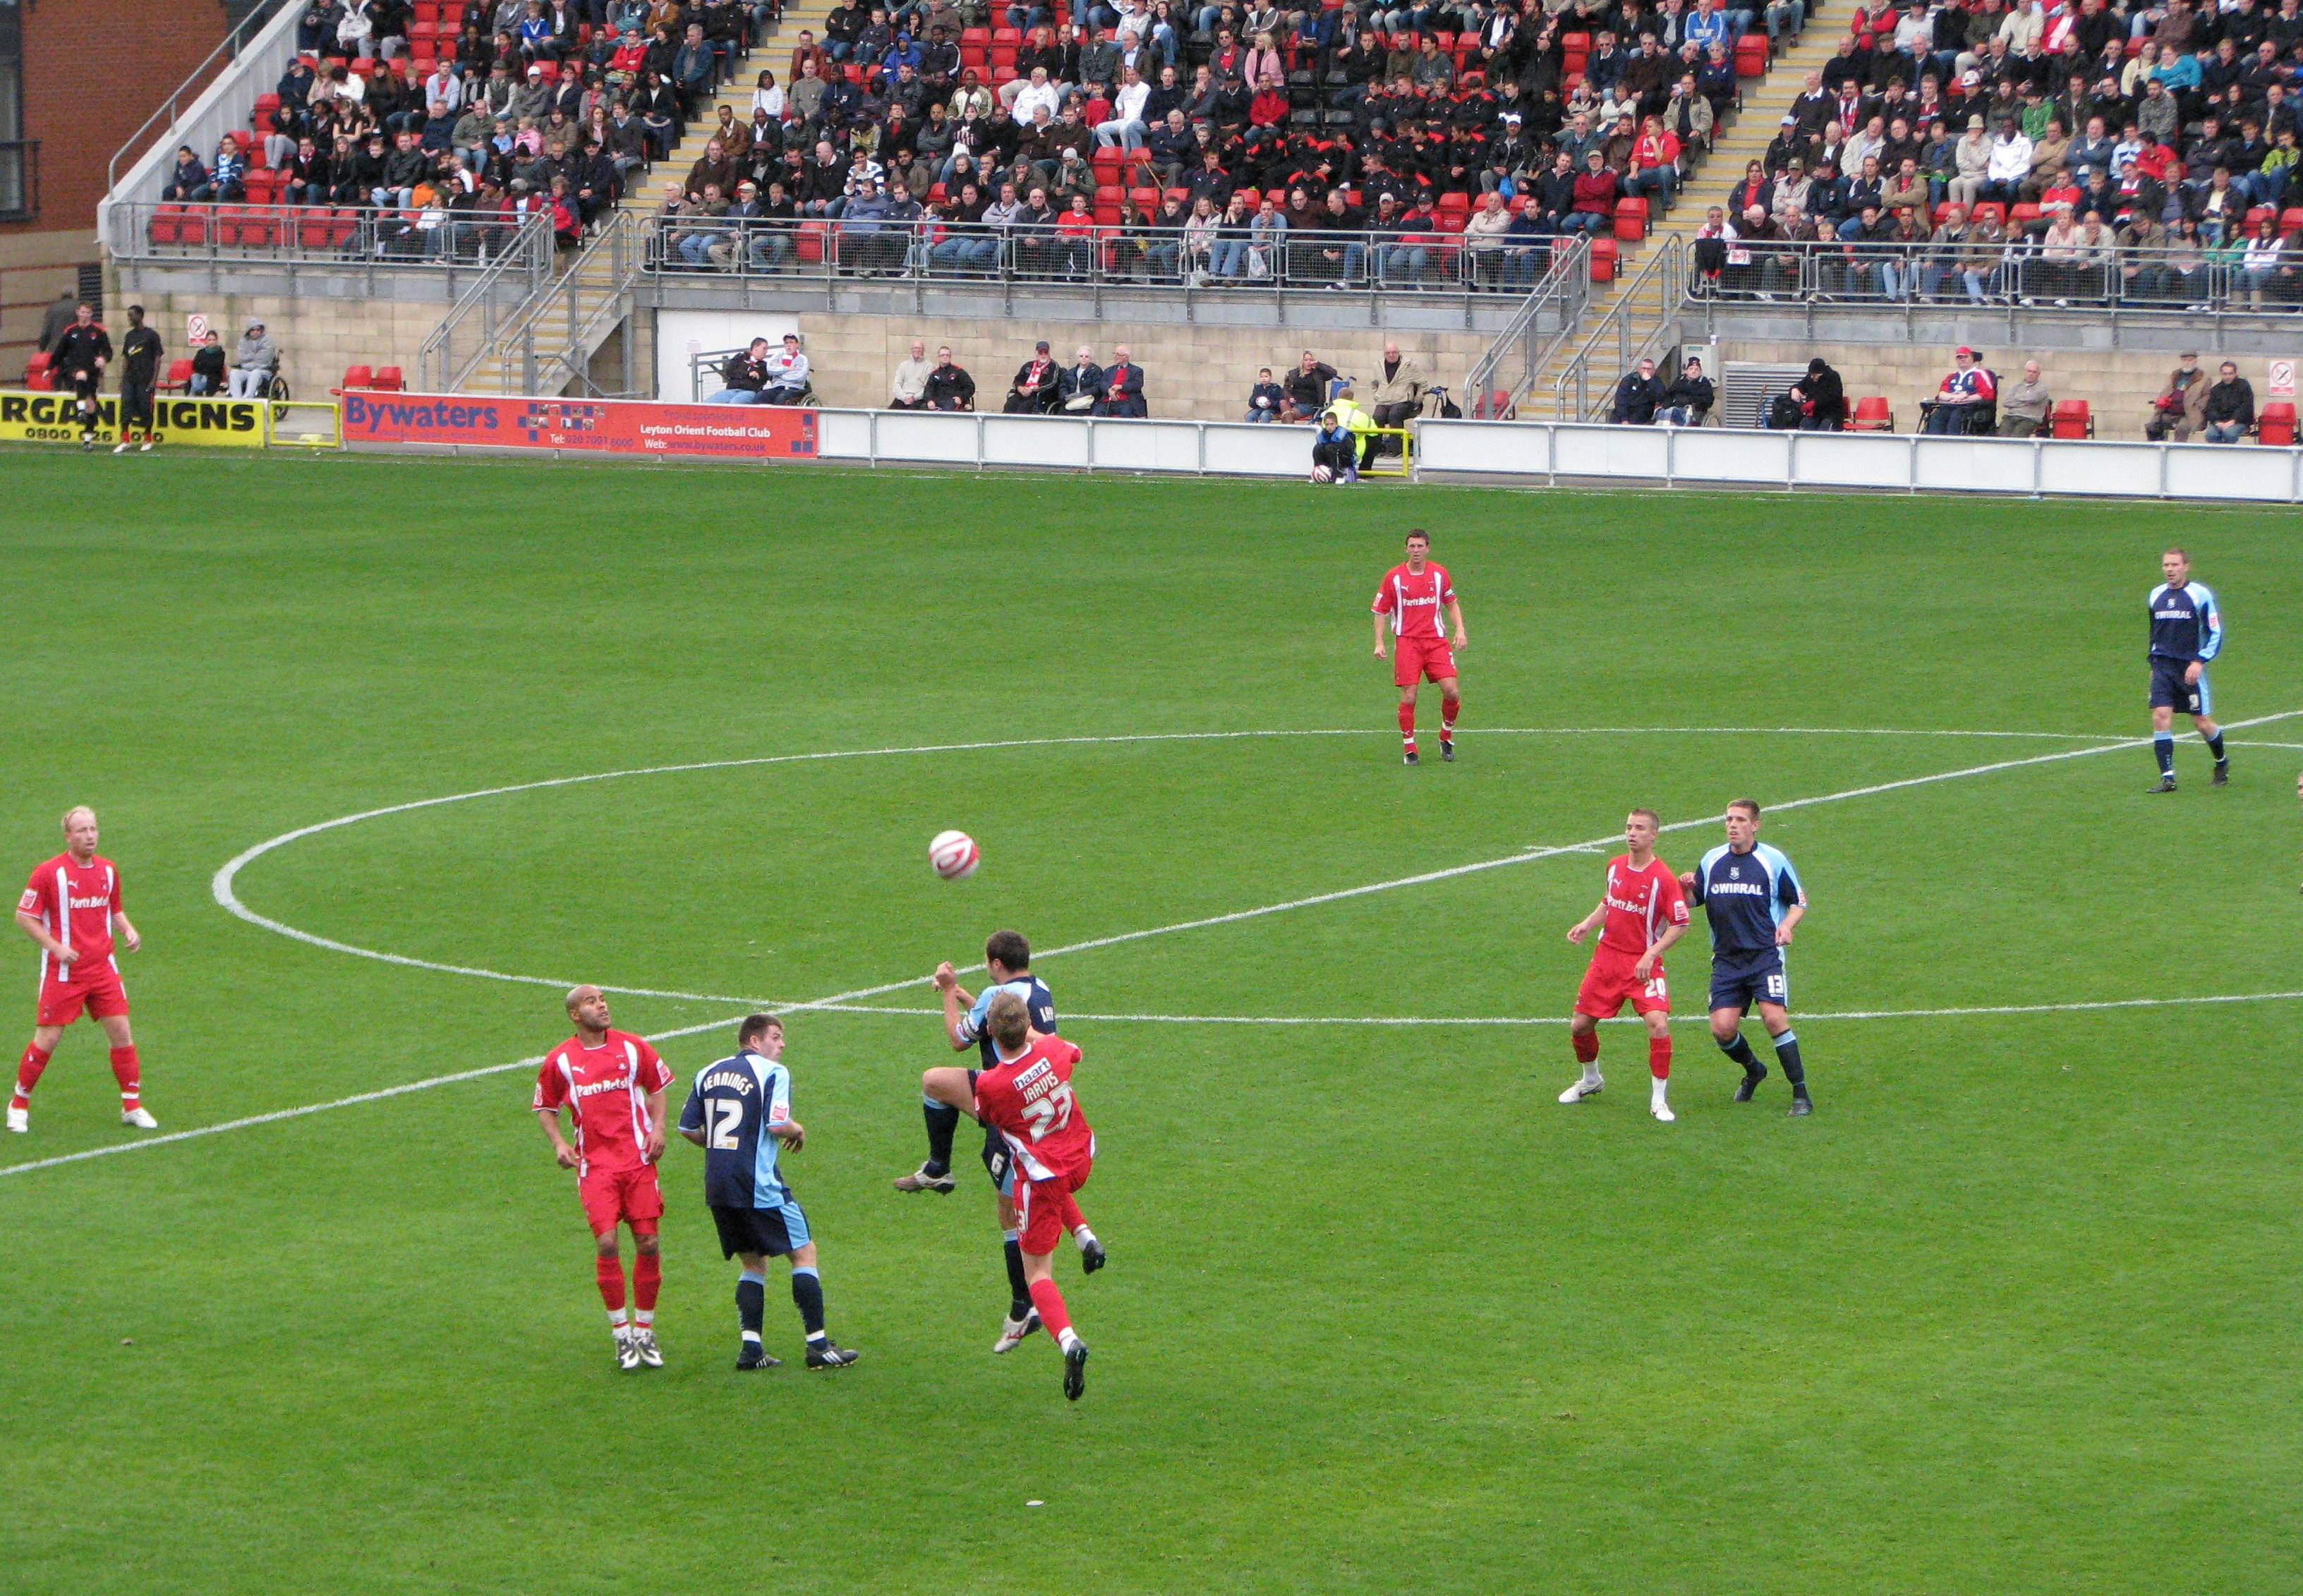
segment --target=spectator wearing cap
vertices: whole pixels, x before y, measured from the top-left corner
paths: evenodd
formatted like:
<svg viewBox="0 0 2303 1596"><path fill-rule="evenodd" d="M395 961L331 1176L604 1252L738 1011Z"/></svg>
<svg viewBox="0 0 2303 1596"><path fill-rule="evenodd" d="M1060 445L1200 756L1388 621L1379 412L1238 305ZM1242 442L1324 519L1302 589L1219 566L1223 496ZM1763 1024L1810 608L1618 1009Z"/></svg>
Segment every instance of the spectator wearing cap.
<svg viewBox="0 0 2303 1596"><path fill-rule="evenodd" d="M279 362L278 350L261 321L251 322L237 344L229 377L230 396L236 399L260 398Z"/></svg>
<svg viewBox="0 0 2303 1596"><path fill-rule="evenodd" d="M1020 366L1003 405L1003 412L1014 414L1045 414L1058 404L1062 374L1052 359L1049 342L1042 340L1035 342L1033 355Z"/></svg>
<svg viewBox="0 0 2303 1596"><path fill-rule="evenodd" d="M797 334L787 334L782 337L781 349L767 356L764 362L765 382L761 402L775 405L797 405L806 402L810 386L810 364Z"/></svg>
<svg viewBox="0 0 2303 1596"><path fill-rule="evenodd" d="M2188 441L2192 434L2205 427L2204 410L2211 384L2206 372L2199 367L2197 350L2184 350L2179 358L2179 365L2172 371L2165 389L2155 399L2144 432L2147 441L2164 442L2172 435L2176 441Z"/></svg>
<svg viewBox="0 0 2303 1596"><path fill-rule="evenodd" d="M1609 416L1611 424L1643 426L1653 423L1666 391L1657 376L1654 359L1644 357L1619 381Z"/></svg>
<svg viewBox="0 0 2303 1596"><path fill-rule="evenodd" d="M1976 350L1962 346L1955 351L1953 370L1945 376L1928 407L1923 431L1936 435L1960 435L1973 430L1974 418L1996 401L1996 387L1989 373L1982 367Z"/></svg>
<svg viewBox="0 0 2303 1596"><path fill-rule="evenodd" d="M1716 403L1716 387L1704 373L1700 358L1690 355L1685 360L1681 375L1665 389L1656 416L1658 423L1683 426L1701 426Z"/></svg>
<svg viewBox="0 0 2303 1596"><path fill-rule="evenodd" d="M2209 390L2202 410L2202 440L2209 443L2234 443L2245 436L2256 426L2255 398L2250 384L2240 375L2235 362L2225 360L2220 367L2219 379Z"/></svg>
<svg viewBox="0 0 2303 1596"><path fill-rule="evenodd" d="M1121 418L1147 418L1148 408L1143 391L1145 376L1143 367L1133 362L1128 346L1122 344L1114 347L1114 362L1104 373L1103 396L1095 411L1101 417Z"/></svg>
<svg viewBox="0 0 2303 1596"><path fill-rule="evenodd" d="M1996 431L2001 437L2029 438L2047 432L2047 418L2054 401L2043 379L2040 363L2033 359L2025 363L2020 379L2000 391L1998 397L1999 417Z"/></svg>
<svg viewBox="0 0 2303 1596"><path fill-rule="evenodd" d="M911 341L908 357L898 364L892 375L889 409L911 410L926 409L926 385L934 366L927 359L924 342L916 338Z"/></svg>
<svg viewBox="0 0 2303 1596"><path fill-rule="evenodd" d="M709 240L704 251L709 265L723 271L735 271L747 239L765 215L756 183L747 178L736 184L736 200L728 207L722 217L722 230Z"/></svg>
<svg viewBox="0 0 2303 1596"><path fill-rule="evenodd" d="M975 384L971 376L955 362L950 346L942 346L938 349L937 361L928 378L924 391L928 408L935 410L955 412L973 411L975 407Z"/></svg>
<svg viewBox="0 0 2303 1596"><path fill-rule="evenodd" d="M1946 197L1953 205L1972 208L1988 179L1993 144L1981 114L1972 114L1968 118L1967 130L1953 148L1953 173L1946 186Z"/></svg>
<svg viewBox="0 0 2303 1596"><path fill-rule="evenodd" d="M1793 384L1788 393L1799 406L1801 415L1800 430L1838 432L1843 428L1847 412L1843 379L1820 356L1810 359L1806 375Z"/></svg>
<svg viewBox="0 0 2303 1596"><path fill-rule="evenodd" d="M1259 367L1256 382L1252 386L1244 420L1250 423L1268 424L1276 422L1285 400L1284 391L1275 380L1270 367Z"/></svg>
<svg viewBox="0 0 2303 1596"><path fill-rule="evenodd" d="M731 353L721 366L721 389L707 396L707 403L751 405L761 403L767 377L765 361L771 343L765 337L754 338L746 350Z"/></svg>

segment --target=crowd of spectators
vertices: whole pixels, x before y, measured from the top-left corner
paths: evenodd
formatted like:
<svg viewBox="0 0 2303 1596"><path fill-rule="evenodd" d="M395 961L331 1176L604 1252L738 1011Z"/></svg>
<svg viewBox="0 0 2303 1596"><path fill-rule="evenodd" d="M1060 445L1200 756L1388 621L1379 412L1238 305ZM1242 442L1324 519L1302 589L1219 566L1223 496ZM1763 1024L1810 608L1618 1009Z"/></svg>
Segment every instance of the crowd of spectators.
<svg viewBox="0 0 2303 1596"><path fill-rule="evenodd" d="M1808 76L1773 142L1698 231L1693 260L1700 291L1769 299L1784 295L2067 305L2131 300L2187 307L2281 305L2303 300L2303 178L2298 178L2297 94L2303 73L2303 13L2294 0L2063 0L2058 4L1916 0L1861 7L1830 62Z"/></svg>

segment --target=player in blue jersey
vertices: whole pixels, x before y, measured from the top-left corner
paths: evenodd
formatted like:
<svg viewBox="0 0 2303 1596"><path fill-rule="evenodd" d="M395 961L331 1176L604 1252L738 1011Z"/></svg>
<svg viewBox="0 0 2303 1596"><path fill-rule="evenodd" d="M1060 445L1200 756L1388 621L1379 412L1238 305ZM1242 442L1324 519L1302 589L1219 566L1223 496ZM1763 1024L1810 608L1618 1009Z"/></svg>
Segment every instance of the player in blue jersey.
<svg viewBox="0 0 2303 1596"><path fill-rule="evenodd" d="M816 1251L806 1217L779 1169L779 1151L798 1152L804 1144L805 1129L789 1113L789 1074L780 1061L785 1046L782 1022L772 1015L755 1014L741 1021L738 1052L700 1069L678 1125L682 1136L705 1151L705 1194L725 1256L738 1259L741 1270L736 1292L741 1341L736 1369L747 1372L780 1364L761 1344L767 1260L786 1255L791 1266L791 1294L803 1322L806 1367L814 1372L843 1368L858 1361L859 1352L835 1345L826 1332Z"/></svg>
<svg viewBox="0 0 2303 1596"><path fill-rule="evenodd" d="M995 994L1013 991L1025 1003L1034 1034L1055 1035L1058 1028L1052 997L1047 986L1030 973L1030 943L1019 932L1002 930L986 939L985 963L991 983L972 997L960 984L950 963L941 964L932 978L941 995L946 1041L956 1052L977 1047L985 1070L1000 1063L988 1029L987 1012ZM986 1129L982 1158L993 1184L1012 1299L993 1351L1008 1353L1040 1325L1032 1303L1020 1241L1020 1221L1013 1199L1013 1173L1008 1149L997 1130ZM950 1171L953 1143L960 1116L957 1107L924 1094L923 1109L929 1144L928 1157L915 1171L894 1181L898 1191L951 1193L957 1184Z"/></svg>
<svg viewBox="0 0 2303 1596"><path fill-rule="evenodd" d="M2161 775L2149 792L2176 791L2172 719L2178 710L2189 714L2214 759L2212 785L2222 786L2228 782L2229 764L2221 730L2212 716L2213 703L2206 663L2217 656L2223 642L2223 629L2216 600L2210 588L2190 580L2188 555L2181 547L2171 547L2163 555L2162 569L2165 580L2149 594L2151 685L2149 697L2154 736L2154 751Z"/></svg>
<svg viewBox="0 0 2303 1596"><path fill-rule="evenodd" d="M1679 878L1691 903L1705 908L1714 948L1709 1021L1717 1044L1745 1071L1734 1094L1736 1102L1748 1102L1767 1072L1740 1032L1746 1009L1756 1005L1794 1098L1789 1114L1805 1117L1812 1109L1796 1036L1789 1022L1787 976L1784 955L1808 906L1792 862L1779 849L1758 842L1761 810L1755 801L1743 798L1728 805L1724 819L1727 842L1706 854L1696 870Z"/></svg>

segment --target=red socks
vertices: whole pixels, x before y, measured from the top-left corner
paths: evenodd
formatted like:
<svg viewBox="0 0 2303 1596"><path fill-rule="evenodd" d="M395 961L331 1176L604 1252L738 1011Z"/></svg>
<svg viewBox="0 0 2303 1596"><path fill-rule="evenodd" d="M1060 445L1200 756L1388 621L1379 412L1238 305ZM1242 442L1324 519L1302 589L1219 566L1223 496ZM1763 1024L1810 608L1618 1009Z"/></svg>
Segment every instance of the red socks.
<svg viewBox="0 0 2303 1596"><path fill-rule="evenodd" d="M1059 1342L1071 1327L1064 1300L1053 1278L1050 1277L1033 1282L1029 1288L1031 1298L1039 1313L1043 1330Z"/></svg>
<svg viewBox="0 0 2303 1596"><path fill-rule="evenodd" d="M140 1070L136 1048L132 1045L112 1048L109 1053L111 1067L121 1091L123 1110L131 1110L140 1105Z"/></svg>
<svg viewBox="0 0 2303 1596"><path fill-rule="evenodd" d="M1442 707L1442 740L1452 740L1452 735L1460 708L1460 696L1443 699Z"/></svg>
<svg viewBox="0 0 2303 1596"><path fill-rule="evenodd" d="M1588 1065L1595 1061L1600 1051L1599 1036L1595 1031L1588 1033L1570 1033L1574 1057L1579 1063Z"/></svg>
<svg viewBox="0 0 2303 1596"><path fill-rule="evenodd" d="M655 1307L661 1279L661 1254L641 1252L636 1257L633 1273L634 1293L634 1305L642 1314L652 1314Z"/></svg>
<svg viewBox="0 0 2303 1596"><path fill-rule="evenodd" d="M14 1091L10 1102L11 1108L22 1109L29 1107L29 1097L49 1063L52 1054L28 1044L20 1061Z"/></svg>
<svg viewBox="0 0 2303 1596"><path fill-rule="evenodd" d="M1650 1036L1649 1048L1650 1073L1654 1079L1661 1081L1669 1077L1672 1044L1669 1036L1658 1037Z"/></svg>
<svg viewBox="0 0 2303 1596"><path fill-rule="evenodd" d="M1404 701L1398 705L1398 720L1401 731L1406 747L1412 750L1415 744L1415 729L1416 707L1413 703Z"/></svg>
<svg viewBox="0 0 2303 1596"><path fill-rule="evenodd" d="M599 1290L604 1305L612 1316L621 1315L625 1305L625 1278L620 1256L603 1254L596 1257L596 1270Z"/></svg>

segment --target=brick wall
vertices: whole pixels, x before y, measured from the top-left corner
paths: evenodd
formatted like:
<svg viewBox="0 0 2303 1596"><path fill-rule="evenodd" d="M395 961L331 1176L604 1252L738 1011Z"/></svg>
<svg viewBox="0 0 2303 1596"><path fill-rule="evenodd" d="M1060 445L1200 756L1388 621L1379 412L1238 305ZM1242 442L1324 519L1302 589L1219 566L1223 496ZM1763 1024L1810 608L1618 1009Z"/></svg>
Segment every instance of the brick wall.
<svg viewBox="0 0 2303 1596"><path fill-rule="evenodd" d="M114 152L223 38L229 22L221 0L41 0L22 8L24 138L40 140L39 215L30 221L0 224L0 380L13 381L35 341L42 312L57 293L72 286L78 266L96 263L95 212L106 189L107 166Z"/></svg>

